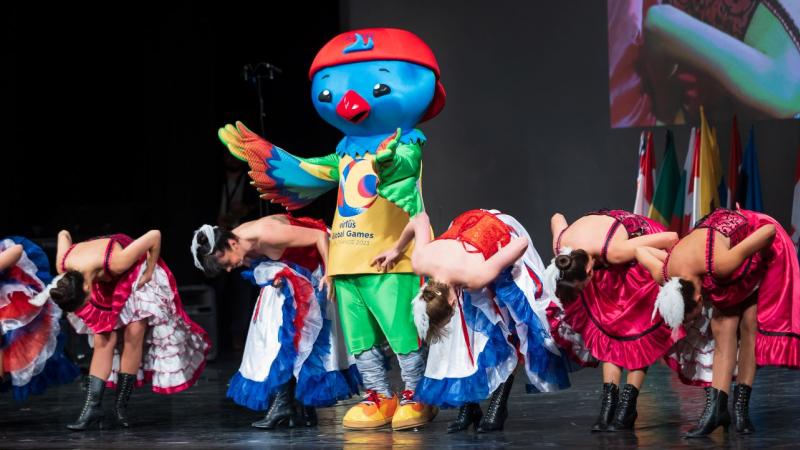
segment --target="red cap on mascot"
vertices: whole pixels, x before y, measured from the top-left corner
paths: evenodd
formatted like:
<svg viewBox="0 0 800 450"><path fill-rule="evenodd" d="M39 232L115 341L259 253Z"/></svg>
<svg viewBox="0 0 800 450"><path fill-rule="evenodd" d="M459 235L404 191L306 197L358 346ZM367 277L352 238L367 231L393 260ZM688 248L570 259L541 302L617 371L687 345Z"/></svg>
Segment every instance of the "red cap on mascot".
<svg viewBox="0 0 800 450"><path fill-rule="evenodd" d="M387 28L370 28L345 32L331 39L318 53L312 63L309 73L309 78L313 78L315 73L326 67L358 62L380 60L397 60L411 62L429 68L434 72L436 79L434 96L428 109L420 121L423 122L436 116L443 108L445 104L446 93L440 79L439 67L435 57L429 46L416 35L406 30Z"/></svg>

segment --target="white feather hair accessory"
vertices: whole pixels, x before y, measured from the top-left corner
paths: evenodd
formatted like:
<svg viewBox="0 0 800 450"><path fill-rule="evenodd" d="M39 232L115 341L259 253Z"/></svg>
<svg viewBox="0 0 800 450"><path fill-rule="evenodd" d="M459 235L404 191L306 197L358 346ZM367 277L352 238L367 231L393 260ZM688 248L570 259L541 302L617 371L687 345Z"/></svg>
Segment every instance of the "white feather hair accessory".
<svg viewBox="0 0 800 450"><path fill-rule="evenodd" d="M420 339L424 339L427 334L429 327L429 317L426 310L427 304L422 298L422 288L412 301L412 309L414 322Z"/></svg>
<svg viewBox="0 0 800 450"><path fill-rule="evenodd" d="M673 277L661 287L657 296L651 318L654 319L657 311L661 316L665 322L671 329L676 330L682 323L685 315L683 297L681 293L680 277Z"/></svg>
<svg viewBox="0 0 800 450"><path fill-rule="evenodd" d="M59 281L63 278L64 274L60 274L52 279L51 283L46 286L44 290L39 293L34 297L28 301L32 305L39 307L43 306L47 301L50 297L50 290L56 286Z"/></svg>
<svg viewBox="0 0 800 450"><path fill-rule="evenodd" d="M203 270L204 269L198 257L198 252L200 245L198 241L198 237L201 233L205 235L210 247L210 249L207 255L214 253L215 243L214 232L216 227L206 224L204 224L194 232L193 239L191 245L191 252L194 260L194 264L198 269Z"/></svg>
<svg viewBox="0 0 800 450"><path fill-rule="evenodd" d="M545 289L548 292L554 293L556 288L557 282L561 277L561 273L555 264L555 258L553 258L545 270L542 281ZM569 254L574 250L570 247L562 247L557 256Z"/></svg>

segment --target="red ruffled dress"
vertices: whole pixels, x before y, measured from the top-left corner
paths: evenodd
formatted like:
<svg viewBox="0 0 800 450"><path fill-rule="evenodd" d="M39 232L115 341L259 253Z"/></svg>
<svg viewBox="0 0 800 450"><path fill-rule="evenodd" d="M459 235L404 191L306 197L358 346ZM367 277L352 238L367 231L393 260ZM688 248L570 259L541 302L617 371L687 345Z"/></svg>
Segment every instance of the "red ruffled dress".
<svg viewBox="0 0 800 450"><path fill-rule="evenodd" d="M40 247L29 240L18 236L0 239L0 252L18 244L23 246L23 253L16 264L0 272L0 344L3 370L11 375L0 386L0 391L11 390L16 400L23 401L31 394L42 394L47 387L72 382L79 374L79 370L63 353L64 338L58 322L63 311L50 299L40 306L31 304L52 280L48 258Z"/></svg>
<svg viewBox="0 0 800 450"><path fill-rule="evenodd" d="M580 365L595 366L598 361L609 362L630 370L648 367L665 354L676 341L683 337L683 329L673 333L658 314L652 317L659 286L643 266L635 262L624 264L609 264L605 262L609 244L616 231L621 227L626 231L629 239L666 231L662 225L648 218L620 210L605 210L590 214L612 217L615 221L608 231L601 254L590 281L575 300L562 306L553 303L548 311L552 335L562 348L566 349ZM560 252L560 235L555 249Z"/></svg>
<svg viewBox="0 0 800 450"><path fill-rule="evenodd" d="M734 309L751 299L756 300L758 326L755 348L756 362L759 366L768 365L800 368L800 272L797 255L792 240L778 222L764 214L747 210L721 209L716 210L696 224L696 229L707 228L706 271L702 281L703 298L720 310ZM713 246L718 233L730 239L730 247L735 246L759 228L771 224L776 227L776 236L769 247L751 256L727 279L719 279L714 274ZM684 382L699 385L708 385L711 381L710 363L713 357L713 340L709 327L703 327L705 340L699 341L704 345L680 346L670 353L668 363L679 375ZM669 260L663 265L666 269Z"/></svg>
<svg viewBox="0 0 800 450"><path fill-rule="evenodd" d="M133 267L110 281L96 281L92 284L91 293L84 306L66 317L78 333L85 334L105 333L120 329L135 321L145 320L148 326L143 345L142 364L138 376L138 385L150 382L155 393L170 394L185 390L196 382L204 368L211 343L205 330L191 320L183 308L174 277L163 260L159 259L151 281L135 290L138 279L147 267L144 255ZM116 242L124 248L134 241L123 233L105 237L109 239L104 258L104 271L110 275L110 264ZM110 385L114 386L119 366L119 355L115 349L112 373L108 381ZM64 262L74 245L65 255L61 262L62 270L66 269Z"/></svg>

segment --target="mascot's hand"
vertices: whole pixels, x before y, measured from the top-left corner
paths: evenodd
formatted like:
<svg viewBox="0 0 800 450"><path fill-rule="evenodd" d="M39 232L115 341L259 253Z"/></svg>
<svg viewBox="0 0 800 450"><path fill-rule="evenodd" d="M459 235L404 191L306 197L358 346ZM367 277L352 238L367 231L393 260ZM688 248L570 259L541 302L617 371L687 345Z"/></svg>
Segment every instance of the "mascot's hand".
<svg viewBox="0 0 800 450"><path fill-rule="evenodd" d="M394 159L395 152L400 142L401 130L399 127L394 134L390 136L381 143L376 152L376 161L379 165L383 165L389 163Z"/></svg>
<svg viewBox="0 0 800 450"><path fill-rule="evenodd" d="M218 136L220 140L228 149L233 156L243 161L248 162L248 151L254 151L257 155L259 150L272 148L272 144L267 141L250 130L241 122L237 121L235 126L228 124L218 130Z"/></svg>

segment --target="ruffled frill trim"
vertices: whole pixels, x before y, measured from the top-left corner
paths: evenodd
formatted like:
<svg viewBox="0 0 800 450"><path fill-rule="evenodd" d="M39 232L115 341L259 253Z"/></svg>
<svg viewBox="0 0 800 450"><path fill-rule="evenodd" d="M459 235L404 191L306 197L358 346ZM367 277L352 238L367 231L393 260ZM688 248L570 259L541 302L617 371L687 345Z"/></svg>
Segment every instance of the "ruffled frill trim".
<svg viewBox="0 0 800 450"><path fill-rule="evenodd" d="M516 365L516 356L507 339L506 334L499 325L494 324L469 301L469 294L464 292L463 315L467 326L476 332L486 335L489 339L476 361L477 369L473 374L467 377L435 379L427 377L422 378L416 389L415 400L432 405L436 405L442 408L456 408L468 403L479 402L489 397L490 373L494 370L503 380L512 374ZM509 360L513 363L508 364Z"/></svg>
<svg viewBox="0 0 800 450"><path fill-rule="evenodd" d="M45 254L40 248L25 238L14 236L13 237L0 241L0 251L15 244L21 244L23 248L23 254L14 266L0 273L0 332L6 333L29 323L39 314L42 308L30 304L29 300L41 291L52 278L49 273L49 263Z"/></svg>
<svg viewBox="0 0 800 450"><path fill-rule="evenodd" d="M152 280L142 287L133 291L123 307L116 313L114 329L120 329L133 322L144 320L148 326L144 344L142 368L137 376L136 388L152 383L152 392L160 394L173 394L188 389L198 380L205 367L207 355L211 348L211 343L206 332L191 320L182 308L173 276L160 264L153 274ZM74 314L69 314L68 319L78 333L93 334L93 330ZM119 367L119 354L115 349L113 372L107 383L108 387L114 388ZM143 271L145 267L140 267L139 272Z"/></svg>
<svg viewBox="0 0 800 450"><path fill-rule="evenodd" d="M125 325L120 323L118 319L121 311L130 298L134 291L134 285L141 271L145 270L145 263L143 259L133 267L124 273L116 282L110 305L106 308L97 307L93 302L92 298L88 299L84 306L75 312L74 315L80 318L86 326L94 333L100 333L109 332L120 328ZM95 289L93 288L91 296L93 295Z"/></svg>
<svg viewBox="0 0 800 450"><path fill-rule="evenodd" d="M569 330L581 337L585 348L589 350L594 359L605 362L609 362L629 370L640 369L650 366L659 358L665 355L671 346L685 335L682 327L675 337L667 326L663 325L655 329L633 339L618 339L605 334L593 321L582 303L582 299L578 298L566 306L566 311L559 315L551 307L548 313L551 327L551 332L558 344L572 353L575 360L580 364L586 366L596 366L597 363L582 359L583 355L571 348L576 344L564 338L564 330ZM568 327L563 327L562 321Z"/></svg>
<svg viewBox="0 0 800 450"><path fill-rule="evenodd" d="M42 371L31 378L29 382L21 386L12 386L11 382L5 383L0 390L6 390L11 389L15 400L19 402L23 402L31 395L38 395L44 393L48 387L71 383L77 378L80 373L79 368L70 361L65 355L63 351L64 340L65 340L63 333L59 333L57 344L55 351L47 360Z"/></svg>
<svg viewBox="0 0 800 450"><path fill-rule="evenodd" d="M583 336L572 328L568 322L564 319L566 314L562 306L558 303L551 301L546 311L551 334L557 346L566 352L572 362L580 367L598 367L599 361L592 356L584 341Z"/></svg>
<svg viewBox="0 0 800 450"><path fill-rule="evenodd" d="M29 300L34 297L36 293L26 286L5 284L7 285L0 286L0 299L4 300L0 309L0 333L8 333L25 326L37 317L40 313L41 307L30 304Z"/></svg>
<svg viewBox="0 0 800 450"><path fill-rule="evenodd" d="M570 383L568 375L570 364L565 355L552 353L545 345L545 340L550 337L549 332L531 306L525 294L514 281L510 266L500 274L494 285L496 298L499 304L507 307L513 312L515 319L525 324L527 328L527 350L524 356L527 370L534 374L539 378L529 391L550 391L570 388Z"/></svg>
<svg viewBox="0 0 800 450"><path fill-rule="evenodd" d="M687 335L673 345L664 357L665 364L675 371L682 383L693 386L706 387L711 385L714 348L714 341L710 331L711 309L710 305L704 305L701 313L692 323L683 325Z"/></svg>
<svg viewBox="0 0 800 450"><path fill-rule="evenodd" d="M299 374L295 391L295 396L303 405L318 407L333 406L337 401L346 399L358 393L359 380L353 378L352 369L356 366L352 365L347 371L334 370L330 371L326 370L324 361L331 356L331 321L323 316L323 325L313 347L312 351L304 362ZM321 293L317 293L317 299L320 304L321 311L325 311L327 301Z"/></svg>
<svg viewBox="0 0 800 450"><path fill-rule="evenodd" d="M32 377L40 373L43 369L47 359L53 355L57 345L57 338L60 331L58 320L61 311L53 302L48 302L42 309L39 315L26 325L4 335L4 349L3 353L4 369L11 373L12 381L15 386L22 386L28 383Z"/></svg>
<svg viewBox="0 0 800 450"><path fill-rule="evenodd" d="M278 333L278 340L281 345L277 355L271 366L266 379L262 381L249 380L238 371L230 381L227 396L240 405L256 411L265 410L269 405L270 398L284 385L290 381L294 374L295 363L299 355L297 349L297 328L303 325L297 321L301 312L295 308L296 296L294 290L299 287L284 274L285 281L280 288L284 298L282 309L282 323ZM331 354L330 332L331 322L323 317L322 329L313 344L311 352L302 363L295 389L295 397L304 405L317 407L330 406L359 392L361 377L354 365L347 370L326 370L324 361ZM287 261L280 261L312 285L311 301L319 301L321 313L325 311L325 302L320 300L321 293L314 289L314 275L303 266ZM245 278L262 287L270 285L273 280L258 282L252 271L242 273ZM276 277L281 277L280 272Z"/></svg>
<svg viewBox="0 0 800 450"><path fill-rule="evenodd" d="M231 398L236 404L258 411L266 409L269 404L269 399L284 385L290 381L293 376L294 367L298 353L294 344L296 310L294 306L294 297L290 283L285 282L279 287L284 297L282 308L282 323L278 333L278 340L280 344L280 348L270 368L266 379L262 381L255 381L244 378L238 371L231 380L227 393L227 397Z"/></svg>
<svg viewBox="0 0 800 450"><path fill-rule="evenodd" d="M794 369L800 369L800 336L794 335L769 335L763 334L760 330L756 336L755 350L756 358L756 364L759 366L776 366Z"/></svg>

